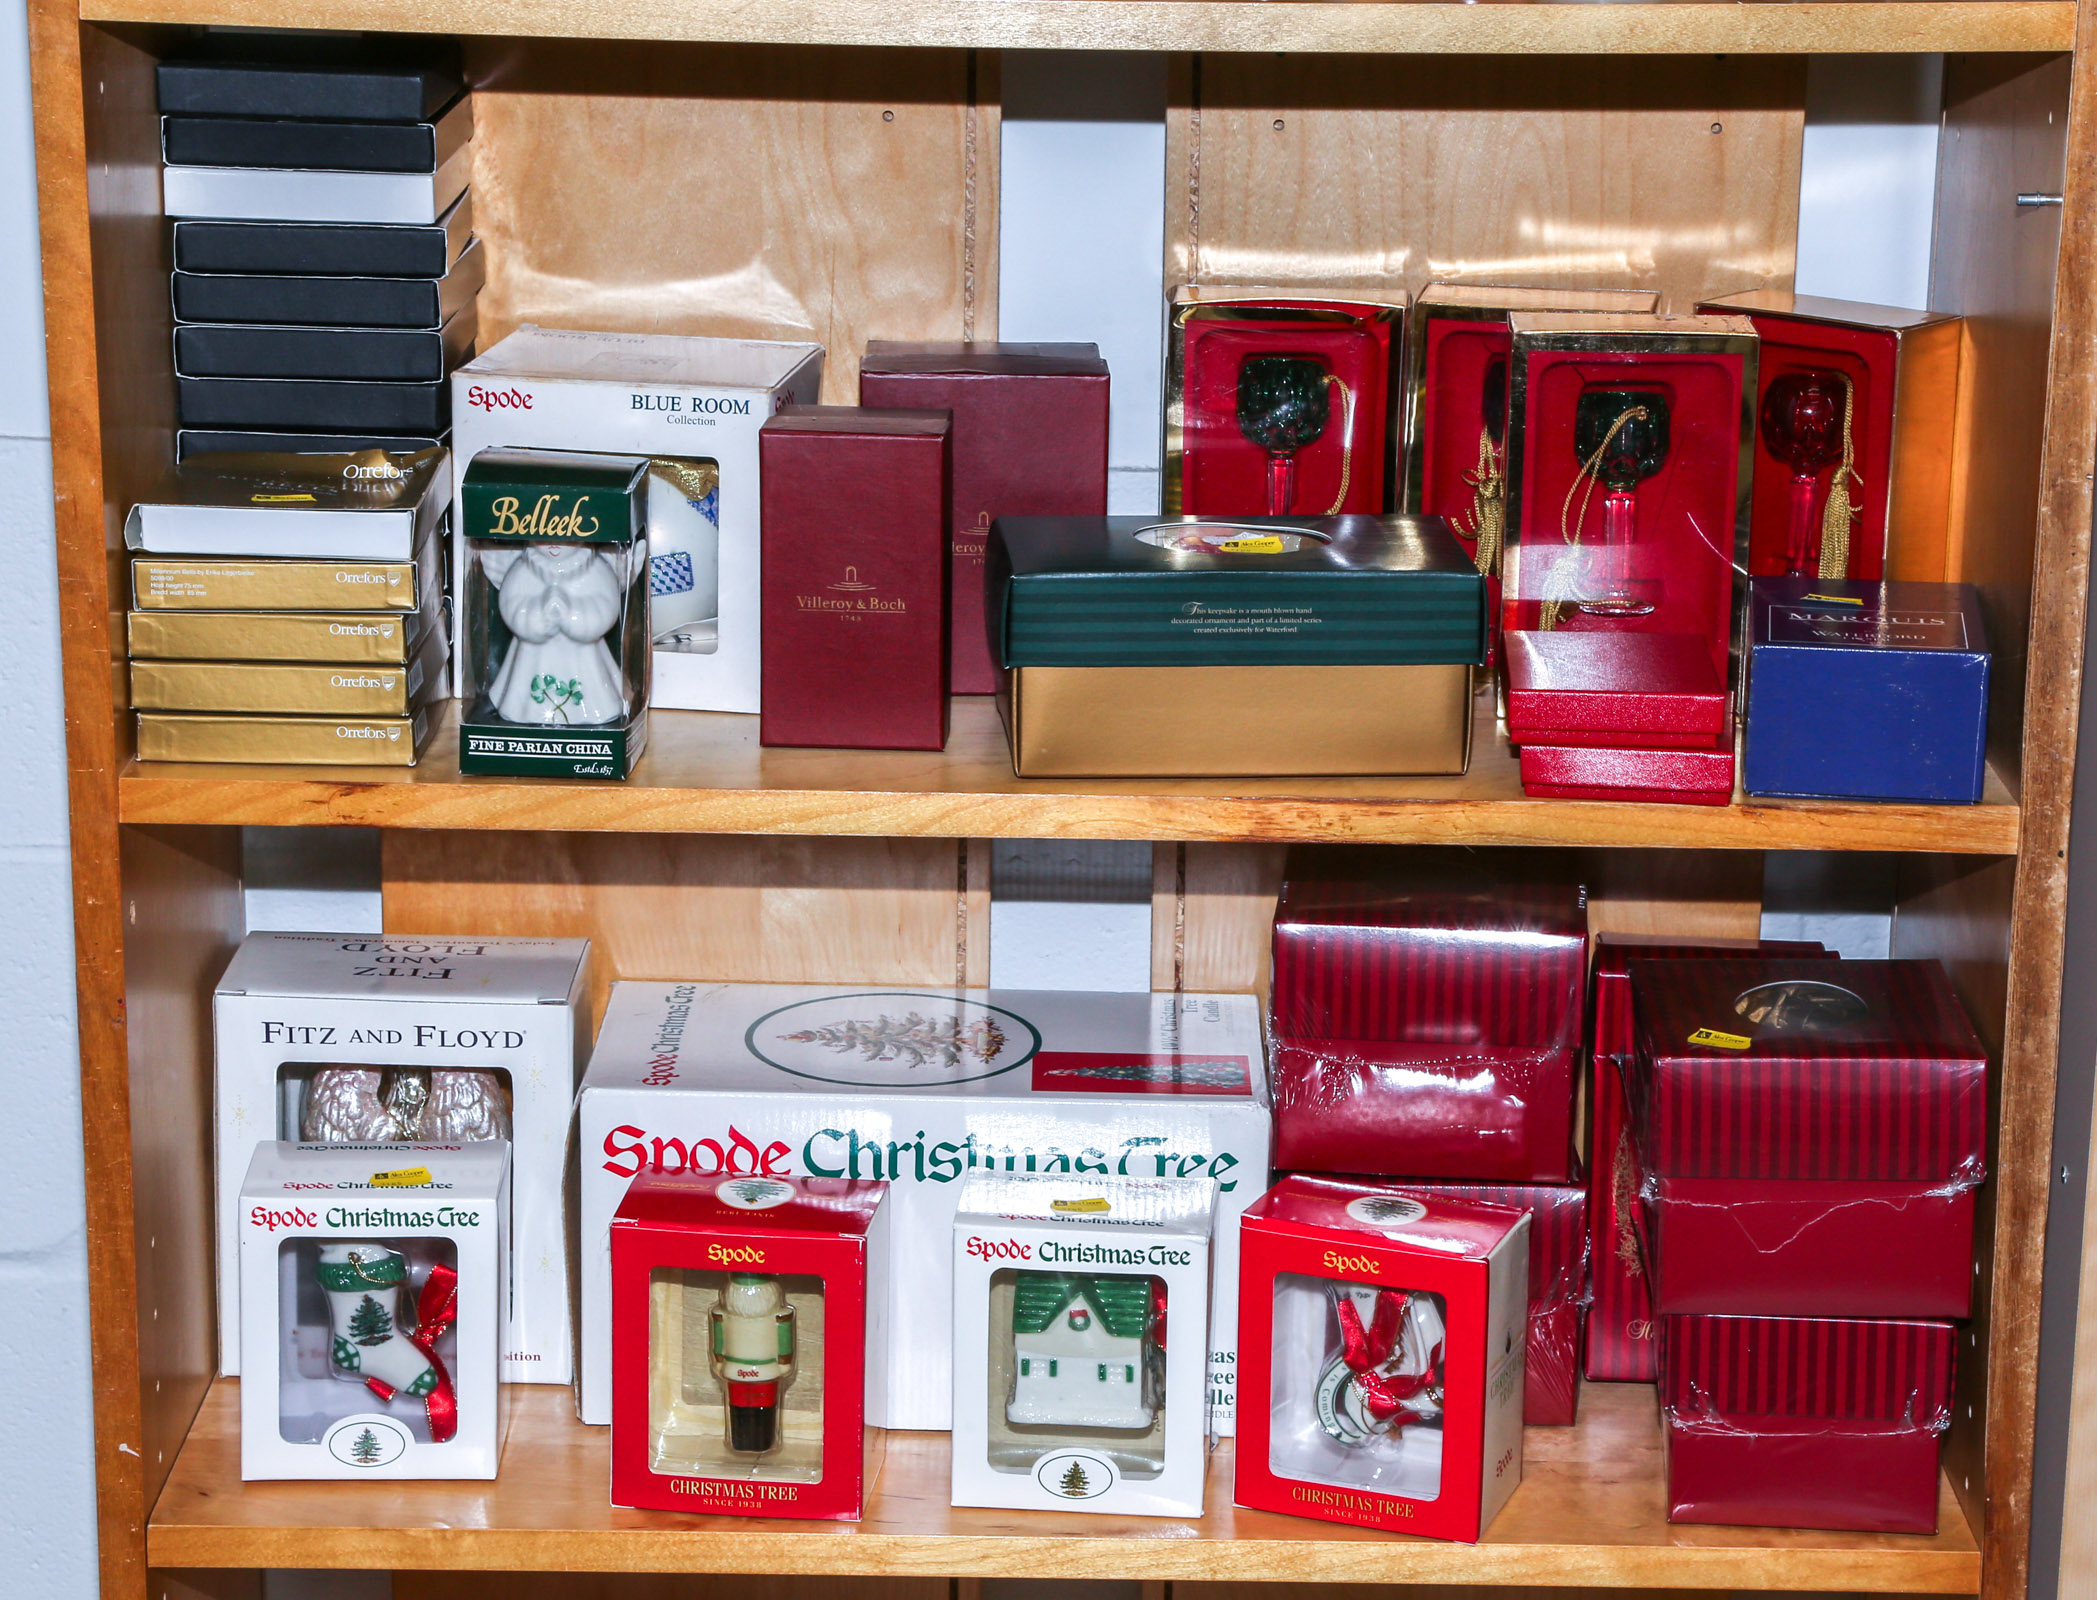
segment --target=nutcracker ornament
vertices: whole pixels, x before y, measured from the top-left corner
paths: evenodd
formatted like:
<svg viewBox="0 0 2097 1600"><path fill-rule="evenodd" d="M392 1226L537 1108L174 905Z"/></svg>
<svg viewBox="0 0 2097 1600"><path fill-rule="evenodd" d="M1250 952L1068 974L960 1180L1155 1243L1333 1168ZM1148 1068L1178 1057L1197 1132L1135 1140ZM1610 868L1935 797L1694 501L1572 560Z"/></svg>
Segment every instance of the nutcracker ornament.
<svg viewBox="0 0 2097 1600"><path fill-rule="evenodd" d="M711 1368L725 1393L729 1449L743 1455L760 1455L773 1449L777 1441L781 1391L794 1375L795 1315L778 1278L757 1273L730 1273L709 1313Z"/></svg>

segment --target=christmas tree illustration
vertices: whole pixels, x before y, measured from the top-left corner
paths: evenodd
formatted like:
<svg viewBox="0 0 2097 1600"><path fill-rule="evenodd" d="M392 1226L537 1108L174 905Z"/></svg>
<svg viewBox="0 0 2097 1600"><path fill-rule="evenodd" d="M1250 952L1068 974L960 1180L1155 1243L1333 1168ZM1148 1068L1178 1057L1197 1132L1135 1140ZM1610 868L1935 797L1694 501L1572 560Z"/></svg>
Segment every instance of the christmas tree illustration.
<svg viewBox="0 0 2097 1600"><path fill-rule="evenodd" d="M350 1453L355 1464L367 1466L378 1464L382 1451L381 1443L371 1428L365 1427L352 1442Z"/></svg>
<svg viewBox="0 0 2097 1600"><path fill-rule="evenodd" d="M366 1293L351 1314L348 1331L358 1345L375 1346L388 1342L393 1335L392 1317L378 1300Z"/></svg>
<svg viewBox="0 0 2097 1600"><path fill-rule="evenodd" d="M1042 1073L1043 1078L1076 1078L1161 1084L1185 1087L1237 1090L1246 1087L1247 1075L1244 1064L1235 1060L1183 1060L1169 1063L1134 1063L1087 1067L1051 1069Z"/></svg>
<svg viewBox="0 0 2097 1600"><path fill-rule="evenodd" d="M995 1060L1006 1044L1004 1033L989 1016L965 1021L958 1013L929 1018L913 1011L900 1020L884 1015L871 1019L854 1019L784 1035L789 1042L815 1044L840 1054L855 1055L867 1062L899 1061L911 1069L928 1065L951 1069L970 1057L987 1064Z"/></svg>
<svg viewBox="0 0 2097 1600"><path fill-rule="evenodd" d="M1081 1464L1073 1460L1058 1484L1059 1491L1069 1497L1080 1498L1087 1496L1091 1488L1090 1481Z"/></svg>

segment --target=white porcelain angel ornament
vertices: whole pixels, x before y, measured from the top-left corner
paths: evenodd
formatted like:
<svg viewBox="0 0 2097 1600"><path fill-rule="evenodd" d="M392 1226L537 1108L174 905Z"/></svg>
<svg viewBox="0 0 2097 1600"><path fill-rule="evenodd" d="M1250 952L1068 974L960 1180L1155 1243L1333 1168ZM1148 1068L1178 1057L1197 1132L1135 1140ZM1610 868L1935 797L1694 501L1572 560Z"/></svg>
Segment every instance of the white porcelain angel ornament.
<svg viewBox="0 0 2097 1600"><path fill-rule="evenodd" d="M593 726L622 721L630 711L619 666L606 637L621 624L630 551L623 548L575 543L544 543L481 546L477 553L484 575L497 591L499 611L513 638L488 690L492 707L502 719L517 724Z"/></svg>

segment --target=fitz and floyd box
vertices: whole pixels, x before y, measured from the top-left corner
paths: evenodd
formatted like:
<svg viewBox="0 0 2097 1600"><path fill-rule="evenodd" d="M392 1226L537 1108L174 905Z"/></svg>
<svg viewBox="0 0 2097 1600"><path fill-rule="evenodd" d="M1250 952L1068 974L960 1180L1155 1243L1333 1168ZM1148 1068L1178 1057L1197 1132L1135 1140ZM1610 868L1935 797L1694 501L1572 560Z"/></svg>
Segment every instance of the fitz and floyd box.
<svg viewBox="0 0 2097 1600"><path fill-rule="evenodd" d="M989 626L1007 680L1000 702L1020 775L1221 775L1358 772L1462 772L1469 752L1471 673L1483 656L1483 583L1438 519L1349 517L1215 520L1134 518L1001 519L993 528L989 551ZM1231 718L1211 717L1200 708L1232 704Z"/></svg>
<svg viewBox="0 0 2097 1600"><path fill-rule="evenodd" d="M1167 511L1215 517L1379 514L1394 510L1406 294L1400 290L1379 291L1192 285L1175 289L1167 332L1163 503Z"/></svg>
<svg viewBox="0 0 2097 1600"><path fill-rule="evenodd" d="M216 1158L219 1215L221 1371L239 1375L240 1282L234 1273L240 1178L257 1143L283 1138L325 1143L512 1141L515 1151L511 1232L517 1254L500 1343L502 1381L568 1383L572 1376L568 1272L563 1215L563 1180L569 1122L585 1034L589 944L581 939L451 939L260 932L246 937L214 995Z"/></svg>
<svg viewBox="0 0 2097 1600"><path fill-rule="evenodd" d="M1359 1526L1469 1542L1481 1537L1522 1480L1524 1324L1530 1224L1522 1212L1497 1205L1422 1196L1408 1189L1290 1175L1254 1203L1244 1217L1241 1292L1241 1382L1248 1396L1240 1431L1234 1497L1239 1505Z"/></svg>
<svg viewBox="0 0 2097 1600"><path fill-rule="evenodd" d="M1671 1315L1665 1319L1661 1385L1667 1464L1668 1518L1677 1522L1930 1534L1937 1529L1940 1490L1939 1441L1950 1423L1956 1330L1946 1322Z"/></svg>
<svg viewBox="0 0 2097 1600"><path fill-rule="evenodd" d="M860 405L948 411L952 417L950 669L953 693L990 694L998 688L998 666L989 645L983 614L986 545L993 521L1006 516L1096 516L1107 512L1110 378L1096 345L976 342L926 343L872 340L861 363Z"/></svg>
<svg viewBox="0 0 2097 1600"><path fill-rule="evenodd" d="M878 1436L865 1428L867 1390L887 1372L885 1302L869 1288L887 1281L889 1246L884 1182L833 1179L703 1175L644 1172L630 1185L610 1225L613 1339L612 1504L641 1509L804 1519L857 1520L879 1465Z"/></svg>
<svg viewBox="0 0 2097 1600"><path fill-rule="evenodd" d="M823 351L813 344L559 330L526 324L452 374L454 451L463 462L487 447L512 447L646 457L653 463L648 496L651 595L657 609L673 607L693 620L657 634L650 701L656 708L760 712L761 624L759 429L782 406L816 401ZM454 548L455 571L466 567L463 533Z"/></svg>
<svg viewBox="0 0 2097 1600"><path fill-rule="evenodd" d="M1978 803L1984 789L1991 658L1978 592L1969 585L1772 578L1752 584L1743 788L1750 794L1957 803Z"/></svg>
<svg viewBox="0 0 2097 1600"><path fill-rule="evenodd" d="M766 421L760 435L764 544L762 568L763 653L761 745L943 750L949 726L948 661L950 420L944 412L793 406Z"/></svg>
<svg viewBox="0 0 2097 1600"><path fill-rule="evenodd" d="M1636 1044L1625 1082L1639 1168L1640 1224L1654 1307L1659 1314L1869 1317L1964 1317L1972 1284L1973 1192L1984 1177L1988 1059L1938 962L1742 958L1700 961L1631 961Z"/></svg>
<svg viewBox="0 0 2097 1600"><path fill-rule="evenodd" d="M1800 576L1827 579L1940 581L1950 576L1948 540L1964 323L1957 317L1762 289L1700 303L1699 313L1747 317L1759 335L1761 350L1756 398L1756 448L1748 571L1752 577Z"/></svg>
<svg viewBox="0 0 2097 1600"><path fill-rule="evenodd" d="M489 1479L495 1477L505 1429L497 1356L508 1294L510 1149L504 1141L461 1144L333 1144L267 1141L255 1146L238 1189L237 1256L222 1266L238 1276L237 1334L244 1358L240 1390L242 1479Z"/></svg>
<svg viewBox="0 0 2097 1600"><path fill-rule="evenodd" d="M1479 1182L1566 1183L1576 1178L1573 1127L1575 1071L1581 1043L1586 944L1585 896L1569 865L1554 856L1428 851L1326 854L1298 849L1290 857L1274 925L1271 1030L1277 1167L1355 1173L1373 1160L1377 1175Z"/></svg>
<svg viewBox="0 0 2097 1600"><path fill-rule="evenodd" d="M977 1171L962 1182L952 1232L953 1319L952 1504L1193 1518L1202 1515L1207 1464L1206 1329L1218 1187L1208 1178L1023 1175Z"/></svg>
<svg viewBox="0 0 2097 1600"><path fill-rule="evenodd" d="M607 1228L630 1179L645 1171L889 1181L897 1264L887 1288L892 1360L886 1385L869 1385L870 1426L936 1430L951 1427L949 1228L962 1180L975 1170L1097 1177L1215 1178L1220 1198L1207 1397L1215 1432L1228 1435L1236 1417L1236 1217L1267 1180L1269 1127L1257 1002L1254 996L818 987L687 982L615 984L582 1091L579 1116L583 1366L578 1408L583 1422L609 1421L611 1385Z"/></svg>

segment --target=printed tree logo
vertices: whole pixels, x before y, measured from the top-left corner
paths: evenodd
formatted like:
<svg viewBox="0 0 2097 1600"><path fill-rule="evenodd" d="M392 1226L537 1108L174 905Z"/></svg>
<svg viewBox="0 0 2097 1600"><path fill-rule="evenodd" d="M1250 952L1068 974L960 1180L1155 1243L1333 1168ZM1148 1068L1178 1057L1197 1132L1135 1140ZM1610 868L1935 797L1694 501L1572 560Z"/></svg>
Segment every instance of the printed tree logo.
<svg viewBox="0 0 2097 1600"><path fill-rule="evenodd" d="M361 1298L350 1319L349 1331L356 1344L368 1347L384 1344L393 1337L392 1318L383 1305L367 1293Z"/></svg>
<svg viewBox="0 0 2097 1600"><path fill-rule="evenodd" d="M1058 1487L1060 1493L1072 1498L1082 1498L1091 1494L1091 1483L1080 1462L1073 1460L1060 1480Z"/></svg>
<svg viewBox="0 0 2097 1600"><path fill-rule="evenodd" d="M361 1466L372 1466L380 1463L382 1452L381 1442L371 1428L367 1426L361 1430L352 1443L350 1450L350 1456L354 1463Z"/></svg>
<svg viewBox="0 0 2097 1600"><path fill-rule="evenodd" d="M966 1020L957 1013L929 1018L913 1011L898 1021L884 1014L874 1019L855 1019L782 1035L789 1042L819 1045L839 1054L855 1055L868 1062L900 1062L911 1069L927 1065L951 1069L970 1057L989 1065L1003 1050L1007 1039L994 1020L988 1017Z"/></svg>

